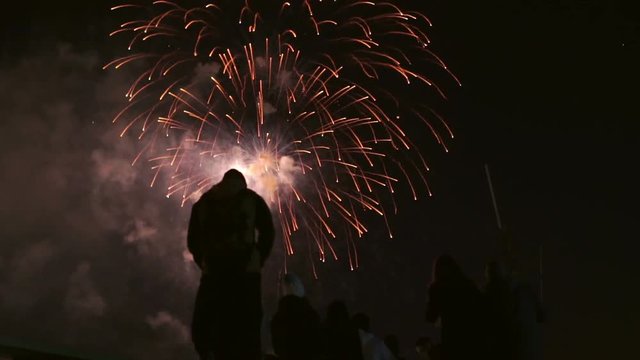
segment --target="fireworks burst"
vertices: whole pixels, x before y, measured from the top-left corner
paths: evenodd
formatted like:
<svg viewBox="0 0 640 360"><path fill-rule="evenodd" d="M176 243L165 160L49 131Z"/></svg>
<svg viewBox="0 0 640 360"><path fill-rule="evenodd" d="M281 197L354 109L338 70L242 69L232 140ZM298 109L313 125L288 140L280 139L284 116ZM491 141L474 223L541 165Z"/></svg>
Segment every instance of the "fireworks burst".
<svg viewBox="0 0 640 360"><path fill-rule="evenodd" d="M121 136L130 134L139 138L143 147L132 162L149 161L154 172L151 187L159 182L159 175L167 179L167 196L178 196L183 204L196 198L233 166L246 174L250 186L259 192L279 215L284 247L289 255L303 248L315 259L338 258L334 241L345 240L351 269L358 266L355 240L368 232L364 219L372 212L382 217L392 238L386 214L397 211L394 195L395 188L407 184L414 198L431 194L426 178L428 164L405 130L402 120L420 122L446 150L444 139L453 136L446 122L425 107L405 106L395 91L402 88L417 92L431 89L443 97L443 92L423 70L434 67L458 82L444 64L430 49L426 30L431 24L424 15L403 10L388 2L356 0L311 0L289 1L265 0L221 0L204 3L195 1L177 2L159 0L149 4L126 4L113 7L140 14L141 18L125 22L110 35L128 35L127 46L130 54L110 62L104 68L130 66L140 72L125 95L130 102L113 120L123 124Z"/></svg>

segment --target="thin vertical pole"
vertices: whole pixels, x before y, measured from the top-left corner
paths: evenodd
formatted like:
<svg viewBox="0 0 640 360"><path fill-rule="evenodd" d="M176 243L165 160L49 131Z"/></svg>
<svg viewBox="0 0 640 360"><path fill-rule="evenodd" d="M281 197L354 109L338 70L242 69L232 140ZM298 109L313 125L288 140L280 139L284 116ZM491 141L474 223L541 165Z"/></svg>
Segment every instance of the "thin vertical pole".
<svg viewBox="0 0 640 360"><path fill-rule="evenodd" d="M488 164L485 163L485 170L491 196L494 210L496 218L498 229L502 230L503 229L500 214L498 208L494 190L493 186L490 172Z"/></svg>
<svg viewBox="0 0 640 360"><path fill-rule="evenodd" d="M544 296L543 277L543 245L542 242L539 246L539 262L538 267L539 287L539 291L540 301L543 301Z"/></svg>

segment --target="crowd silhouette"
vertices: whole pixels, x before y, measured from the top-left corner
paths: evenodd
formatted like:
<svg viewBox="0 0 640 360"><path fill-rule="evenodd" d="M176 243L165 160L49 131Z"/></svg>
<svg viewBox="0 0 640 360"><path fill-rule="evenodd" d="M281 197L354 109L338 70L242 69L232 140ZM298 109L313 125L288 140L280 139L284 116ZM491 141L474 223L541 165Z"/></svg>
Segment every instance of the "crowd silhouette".
<svg viewBox="0 0 640 360"><path fill-rule="evenodd" d="M362 312L351 315L344 301L336 300L328 304L324 320L306 297L304 284L295 274L289 273L281 277L280 296L274 315L263 316L260 288L262 266L270 253L274 238L274 228L268 207L260 196L248 189L243 175L236 170L231 170L193 206L188 235L188 246L203 274L196 298L192 326L192 340L201 360L247 360L270 359L299 360L402 360L398 336L391 334L382 339L372 331L370 317ZM535 290L524 281L518 280L511 270L498 261L490 261L485 268L486 282L481 288L467 277L452 256L444 254L435 260L424 315L424 321L439 326L441 333L439 343L422 336L416 341L414 358L435 360L492 359L534 360L541 359L538 325L544 318L541 302Z"/></svg>

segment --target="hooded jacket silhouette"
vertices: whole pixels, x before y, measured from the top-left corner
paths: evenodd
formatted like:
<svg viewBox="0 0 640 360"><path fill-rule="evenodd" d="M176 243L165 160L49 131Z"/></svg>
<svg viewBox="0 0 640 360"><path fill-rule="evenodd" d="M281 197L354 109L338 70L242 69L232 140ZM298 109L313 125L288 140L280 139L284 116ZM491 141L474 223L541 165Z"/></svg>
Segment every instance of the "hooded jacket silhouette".
<svg viewBox="0 0 640 360"><path fill-rule="evenodd" d="M345 303L341 301L334 301L328 306L324 329L323 339L325 347L326 358L332 360L364 360L358 330L350 320L349 313Z"/></svg>
<svg viewBox="0 0 640 360"><path fill-rule="evenodd" d="M319 356L320 318L316 311L313 309L306 298L293 295L287 295L279 300L278 310L271 323L272 336L273 346L276 353L283 360L313 359Z"/></svg>
<svg viewBox="0 0 640 360"><path fill-rule="evenodd" d="M318 359L321 353L319 344L320 334L320 317L305 296L304 287L300 278L289 272L283 277L282 286L283 295L279 301L277 311L270 323L273 349L279 358L283 360L309 360Z"/></svg>
<svg viewBox="0 0 640 360"><path fill-rule="evenodd" d="M188 247L196 263L204 273L260 272L261 266L268 256L271 250L274 238L274 229L270 211L265 201L256 193L248 188L244 177L239 171L232 169L225 174L221 182L215 185L200 198L193 206L188 233ZM259 234L256 239L256 229Z"/></svg>
<svg viewBox="0 0 640 360"><path fill-rule="evenodd" d="M481 294L472 281L467 278L453 258L448 255L442 255L435 261L434 272L434 280L429 289L429 299L426 312L426 318L428 322L435 323L439 318L441 322L442 352L444 358L452 360L476 358L485 358L486 345L481 325L484 319L484 309Z"/></svg>
<svg viewBox="0 0 640 360"><path fill-rule="evenodd" d="M244 177L239 171L232 169L225 174L221 182L212 187L194 204L188 229L187 244L195 262L202 271L202 275L195 303L192 326L192 338L196 349L201 359L209 359L212 355L216 359L258 360L260 356L260 327L262 315L260 271L271 250L274 238L274 229L270 212L266 203L259 195L248 189Z"/></svg>

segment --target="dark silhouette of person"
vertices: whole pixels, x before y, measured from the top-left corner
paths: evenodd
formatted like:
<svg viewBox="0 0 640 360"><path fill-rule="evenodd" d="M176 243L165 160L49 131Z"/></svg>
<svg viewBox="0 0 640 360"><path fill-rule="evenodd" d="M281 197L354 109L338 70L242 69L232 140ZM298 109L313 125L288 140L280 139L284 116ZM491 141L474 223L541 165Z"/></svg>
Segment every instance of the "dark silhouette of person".
<svg viewBox="0 0 640 360"><path fill-rule="evenodd" d="M459 266L450 255L442 255L436 260L433 270L433 281L429 288L429 299L426 312L426 321L433 323L441 321L442 358L448 360L479 358L484 358L486 345L481 327L484 311L482 304L482 297L480 292L472 281L465 276Z"/></svg>
<svg viewBox="0 0 640 360"><path fill-rule="evenodd" d="M270 211L266 203L258 194L248 189L244 176L238 170L232 169L224 174L223 179L204 194L193 206L188 231L188 248L202 273L200 284L196 298L192 324L192 338L195 348L201 359L208 359L212 357L218 360L234 359L251 360L260 359L260 330L262 315L261 292L261 269L271 250L275 233Z"/></svg>
<svg viewBox="0 0 640 360"><path fill-rule="evenodd" d="M405 358L400 355L400 349L399 340L397 336L392 334L388 334L390 335L385 336L383 341L393 356L395 360L405 360L403 359Z"/></svg>
<svg viewBox="0 0 640 360"><path fill-rule="evenodd" d="M364 360L393 360L393 356L391 352L387 347L385 343L371 332L370 317L364 313L357 313L351 318L354 325L358 330L361 345L362 353Z"/></svg>
<svg viewBox="0 0 640 360"><path fill-rule="evenodd" d="M330 360L363 360L363 356L358 331L351 321L347 307L344 302L336 300L329 304L324 325L324 341L326 358Z"/></svg>
<svg viewBox="0 0 640 360"><path fill-rule="evenodd" d="M522 279L514 281L513 288L515 328L514 333L514 344L515 352L512 358L516 360L538 360L543 358L541 346L541 331L540 326L546 319L546 315L540 298L530 283Z"/></svg>
<svg viewBox="0 0 640 360"><path fill-rule="evenodd" d="M283 296L279 300L277 311L271 322L271 335L274 352L281 360L310 360L319 358L320 354L320 318L318 314L311 306L304 293L304 287L298 277L290 273L284 276L282 283Z"/></svg>
<svg viewBox="0 0 640 360"><path fill-rule="evenodd" d="M515 303L513 290L511 282L502 264L496 261L492 261L487 264L485 274L487 281L484 291L485 301L487 312L487 350L490 358L498 360L512 360L514 355Z"/></svg>

